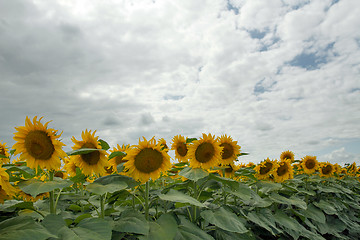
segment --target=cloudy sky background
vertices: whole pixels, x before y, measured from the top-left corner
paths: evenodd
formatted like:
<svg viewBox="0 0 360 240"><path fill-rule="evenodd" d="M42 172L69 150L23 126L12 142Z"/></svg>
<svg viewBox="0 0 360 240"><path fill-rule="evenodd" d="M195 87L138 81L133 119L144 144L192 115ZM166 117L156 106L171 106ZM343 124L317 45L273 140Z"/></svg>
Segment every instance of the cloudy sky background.
<svg viewBox="0 0 360 240"><path fill-rule="evenodd" d="M289 150L294 152L297 160L307 155L316 155L318 160L342 163L353 162L360 164L360 46L360 5L358 0L273 0L269 1L257 0L122 0L115 1L59 0L55 1L39 0L0 0L0 139L10 147L15 143L13 138L16 126L24 126L25 117L44 116L44 122L52 120L49 126L63 131L62 138L66 146L64 150L72 150L71 136L80 139L81 131L86 129L97 130L97 135L113 147L117 144L137 144L140 136L165 138L170 146L172 137L178 134L189 137L200 137L202 133L225 134L232 136L249 156L242 156L239 160L258 162L268 157L278 159L282 151Z"/></svg>

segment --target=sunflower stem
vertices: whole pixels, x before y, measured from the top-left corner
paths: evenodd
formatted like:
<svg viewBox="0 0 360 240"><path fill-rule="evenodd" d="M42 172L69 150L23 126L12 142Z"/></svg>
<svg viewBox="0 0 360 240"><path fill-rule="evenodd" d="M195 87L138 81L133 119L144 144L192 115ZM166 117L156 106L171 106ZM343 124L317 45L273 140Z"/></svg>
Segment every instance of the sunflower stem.
<svg viewBox="0 0 360 240"><path fill-rule="evenodd" d="M196 223L197 208L194 204L193 209L193 222ZM197 190L197 185L195 181L193 182L194 192L194 198L197 199L197 193L198 195Z"/></svg>
<svg viewBox="0 0 360 240"><path fill-rule="evenodd" d="M50 196L50 213L52 214L56 214L55 204L53 203L55 203L54 200L54 190L53 190L49 192ZM51 170L49 172L49 180L52 181L53 181L54 176L54 172L55 171Z"/></svg>
<svg viewBox="0 0 360 240"><path fill-rule="evenodd" d="M146 220L149 220L149 181L147 181L145 185L145 216Z"/></svg>
<svg viewBox="0 0 360 240"><path fill-rule="evenodd" d="M104 219L104 214L105 216L104 211L104 198L106 198L106 194L102 195L100 195L100 213L99 218Z"/></svg>

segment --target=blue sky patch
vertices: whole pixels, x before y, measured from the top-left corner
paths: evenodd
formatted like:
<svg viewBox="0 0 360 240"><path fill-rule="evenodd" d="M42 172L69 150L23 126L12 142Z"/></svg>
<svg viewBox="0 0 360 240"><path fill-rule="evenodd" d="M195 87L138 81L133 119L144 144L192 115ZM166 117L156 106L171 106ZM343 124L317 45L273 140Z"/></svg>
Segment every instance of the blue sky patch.
<svg viewBox="0 0 360 240"><path fill-rule="evenodd" d="M327 63L326 56L319 56L315 54L317 53L306 53L304 52L298 55L292 60L288 63L292 66L295 66L307 69L308 70L312 70L320 68L321 65Z"/></svg>

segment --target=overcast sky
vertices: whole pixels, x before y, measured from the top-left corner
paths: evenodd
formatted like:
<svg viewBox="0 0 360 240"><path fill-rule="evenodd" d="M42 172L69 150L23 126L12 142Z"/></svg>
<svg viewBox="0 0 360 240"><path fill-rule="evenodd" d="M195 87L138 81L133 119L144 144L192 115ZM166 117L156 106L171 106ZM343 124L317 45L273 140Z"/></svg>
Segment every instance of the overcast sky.
<svg viewBox="0 0 360 240"><path fill-rule="evenodd" d="M258 162L268 157L278 160L282 151L289 150L294 151L296 160L308 155L316 155L318 160L342 163L353 162L360 164L360 46L360 0L200 0L118 0L114 1L62 0L0 0L0 139L10 147L15 143L13 139L16 126L24 126L26 116L44 116L44 122L52 120L49 127L63 131L62 138L66 146L64 151L72 150L71 136L79 139L83 129L97 130L97 135L108 142L112 148L118 144L136 144L141 136L163 138L170 144L173 136L180 134L187 137L201 137L202 133L225 134L232 136L249 156L242 156L239 160Z"/></svg>

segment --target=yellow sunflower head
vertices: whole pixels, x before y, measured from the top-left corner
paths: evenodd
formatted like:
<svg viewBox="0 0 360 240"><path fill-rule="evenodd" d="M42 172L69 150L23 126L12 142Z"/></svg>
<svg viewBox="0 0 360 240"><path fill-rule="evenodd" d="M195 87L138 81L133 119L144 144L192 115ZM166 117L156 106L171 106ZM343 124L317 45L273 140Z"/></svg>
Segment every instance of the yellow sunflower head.
<svg viewBox="0 0 360 240"><path fill-rule="evenodd" d="M255 176L258 180L269 180L271 176L274 172L278 165L277 161L275 160L270 160L268 157L267 159L256 165L254 169L256 173Z"/></svg>
<svg viewBox="0 0 360 240"><path fill-rule="evenodd" d="M250 168L256 165L252 162L248 162L246 165L246 167L250 167Z"/></svg>
<svg viewBox="0 0 360 240"><path fill-rule="evenodd" d="M335 171L335 169L333 165L331 163L327 162L321 162L320 164L319 173L320 171L320 176L324 177L328 177L332 176Z"/></svg>
<svg viewBox="0 0 360 240"><path fill-rule="evenodd" d="M279 162L278 161L278 165L273 174L275 182L282 182L288 179L292 179L293 177L293 168L291 164L291 159L287 159L287 158L283 160Z"/></svg>
<svg viewBox="0 0 360 240"><path fill-rule="evenodd" d="M161 148L167 152L169 151L169 149L167 145L166 140L164 138L160 138L158 141L158 143L163 147Z"/></svg>
<svg viewBox="0 0 360 240"><path fill-rule="evenodd" d="M294 156L295 156L293 152L288 150L283 152L282 152L280 156L280 161L287 159L290 159L292 163L293 161L294 163Z"/></svg>
<svg viewBox="0 0 360 240"><path fill-rule="evenodd" d="M223 149L220 145L220 143L215 140L215 137L210 134L203 134L201 139L193 141L188 150L188 154L191 168L200 168L207 169L218 166L221 162L221 153Z"/></svg>
<svg viewBox="0 0 360 240"><path fill-rule="evenodd" d="M300 165L303 171L307 174L312 174L317 170L318 170L320 166L318 160L317 162L316 156L311 156L307 155L301 159L301 161Z"/></svg>
<svg viewBox="0 0 360 240"><path fill-rule="evenodd" d="M342 179L346 177L347 175L347 170L344 166L344 168L341 168L338 174L339 178Z"/></svg>
<svg viewBox="0 0 360 240"><path fill-rule="evenodd" d="M13 146L14 149L16 149L14 155L21 153L20 158L22 160L26 160L28 167L36 169L38 168L38 166L42 169L52 169L56 170L60 168L61 162L60 158L63 158L67 156L65 152L61 148L66 145L58 140L57 139L62 135L57 133L57 130L52 129L48 128L48 122L44 124L41 123L42 116L38 121L36 115L33 119L33 123L27 116L25 122L25 126L17 127L15 128L18 132L15 133L14 139L16 142Z"/></svg>
<svg viewBox="0 0 360 240"><path fill-rule="evenodd" d="M352 163L352 164L347 167L347 172L349 176L355 176L357 171L357 167L355 162Z"/></svg>
<svg viewBox="0 0 360 240"><path fill-rule="evenodd" d="M9 180L9 176L7 172L6 173L6 169L1 167L1 163L0 166L0 203L4 203L4 200L9 199L10 199L15 195L16 191L16 189L10 184Z"/></svg>
<svg viewBox="0 0 360 240"><path fill-rule="evenodd" d="M223 174L224 173L225 173L225 177L228 178L234 178L235 174L235 173L239 168L240 170L240 166L233 163L226 165L224 171L219 171L219 174L224 177Z"/></svg>
<svg viewBox="0 0 360 240"><path fill-rule="evenodd" d="M187 162L188 160L188 154L187 156L188 150L188 145L185 138L184 137L180 135L177 135L173 137L172 141L171 150L175 150L175 158L178 159L179 162Z"/></svg>
<svg viewBox="0 0 360 240"><path fill-rule="evenodd" d="M77 155L70 156L71 159L76 166L80 168L83 174L88 176L92 174L103 175L106 173L104 167L109 165L107 159L107 154L105 150L100 150L98 151L93 151L89 153ZM81 135L82 140L76 140L74 136L71 139L75 145L71 149L75 150L83 148L102 149L100 143L98 140L98 136L95 136L96 130L92 133L86 129L84 133L84 130Z"/></svg>
<svg viewBox="0 0 360 240"><path fill-rule="evenodd" d="M223 147L223 150L221 154L222 159L221 160L221 164L224 165L232 164L237 158L237 155L240 154L240 148L241 148L237 143L237 141L233 141L233 139L225 134L220 137L219 136L217 140L220 144L220 147Z"/></svg>
<svg viewBox="0 0 360 240"><path fill-rule="evenodd" d="M64 162L66 163L64 164L63 168L67 174L71 177L77 176L76 175L76 169L77 167L74 162L72 158L71 159L67 158L66 158Z"/></svg>
<svg viewBox="0 0 360 240"><path fill-rule="evenodd" d="M117 173L117 165L118 165L127 161L124 159L125 155L119 155L121 156L116 156L110 159L109 162L109 163L112 167L115 173L116 171ZM115 146L112 151L111 149L110 151L111 153L116 152L122 152L124 153L129 150L130 146L131 145L124 145L124 143L121 147L118 143L116 148Z"/></svg>
<svg viewBox="0 0 360 240"><path fill-rule="evenodd" d="M159 178L161 174L161 172L165 173L171 166L170 157L160 143L156 143L156 141L154 137L148 141L143 136L143 141L139 140L139 144L128 149L126 152L127 155L124 158L125 162L124 167L127 172L126 174L143 183L147 182L150 179L155 180Z"/></svg>
<svg viewBox="0 0 360 240"><path fill-rule="evenodd" d="M0 141L0 155L7 157L5 158L1 158L0 156L0 164L4 163L8 163L10 162L8 148L6 147L6 143L2 143L2 141Z"/></svg>

